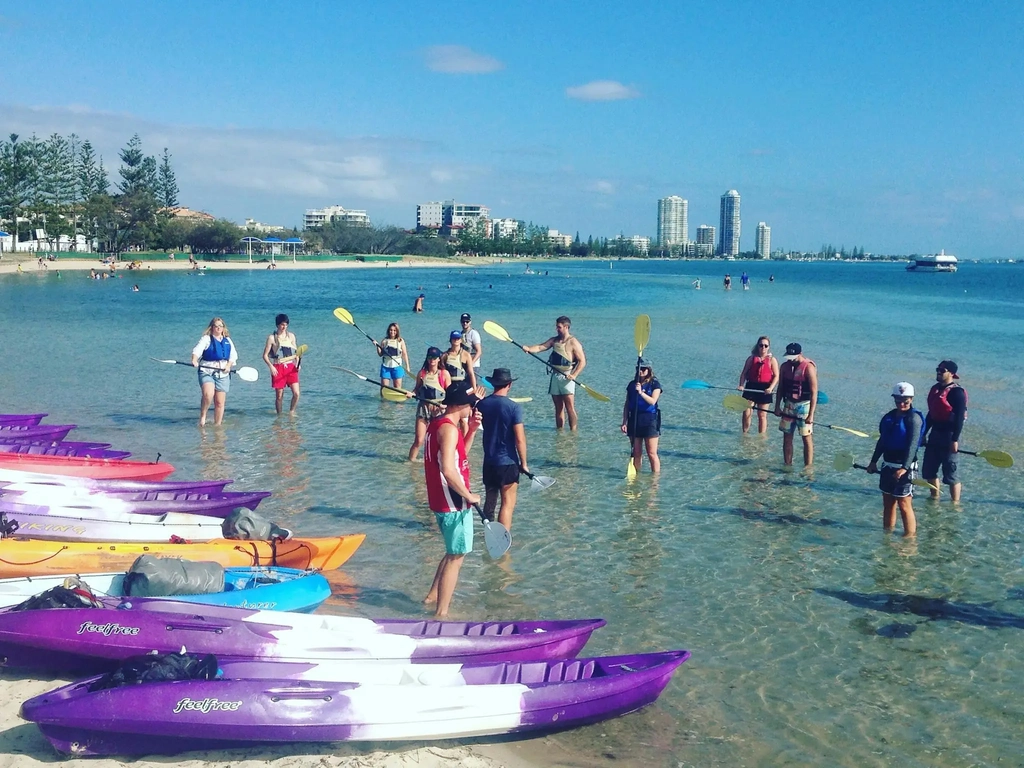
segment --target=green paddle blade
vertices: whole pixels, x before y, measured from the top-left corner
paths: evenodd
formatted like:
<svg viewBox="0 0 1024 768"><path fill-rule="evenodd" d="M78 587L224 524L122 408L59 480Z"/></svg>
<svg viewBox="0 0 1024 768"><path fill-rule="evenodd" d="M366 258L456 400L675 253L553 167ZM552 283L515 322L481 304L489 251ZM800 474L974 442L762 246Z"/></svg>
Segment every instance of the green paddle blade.
<svg viewBox="0 0 1024 768"><path fill-rule="evenodd" d="M643 351L647 346L650 338L651 328L651 321L649 315L643 314L637 317L635 322L634 335L635 345L639 356L643 356Z"/></svg>
<svg viewBox="0 0 1024 768"><path fill-rule="evenodd" d="M628 460L626 476L627 480L631 481L636 479L637 475L636 467L635 467L632 456Z"/></svg>
<svg viewBox="0 0 1024 768"><path fill-rule="evenodd" d="M340 321L350 325L354 325L354 319L349 311L342 307L338 307L333 311L333 315Z"/></svg>
<svg viewBox="0 0 1024 768"><path fill-rule="evenodd" d="M597 400L603 402L610 402L610 398L602 393L595 390L577 380L576 382L588 395Z"/></svg>
<svg viewBox="0 0 1024 768"><path fill-rule="evenodd" d="M531 397L510 397L509 399L514 402L519 403L525 403L532 402L533 398Z"/></svg>
<svg viewBox="0 0 1024 768"><path fill-rule="evenodd" d="M729 410L738 411L744 411L752 407L753 403L738 395L726 395L723 400L723 406Z"/></svg>
<svg viewBox="0 0 1024 768"><path fill-rule="evenodd" d="M300 358L307 353L309 348L307 344L303 344L298 347L295 354L296 358Z"/></svg>
<svg viewBox="0 0 1024 768"><path fill-rule="evenodd" d="M483 328L485 332L497 339L508 342L512 342L512 339L503 327L492 321L488 320L484 322Z"/></svg>
<svg viewBox="0 0 1024 768"><path fill-rule="evenodd" d="M1012 456L1008 453L997 450L984 450L977 453L978 456L984 459L990 464L998 468L1008 468L1012 467L1014 462Z"/></svg>
<svg viewBox="0 0 1024 768"><path fill-rule="evenodd" d="M402 391L385 386L381 386L381 398L390 402L406 402L408 399Z"/></svg>
<svg viewBox="0 0 1024 768"><path fill-rule="evenodd" d="M841 452L836 454L833 463L833 468L838 471L846 471L852 469L854 464L854 456L848 452Z"/></svg>

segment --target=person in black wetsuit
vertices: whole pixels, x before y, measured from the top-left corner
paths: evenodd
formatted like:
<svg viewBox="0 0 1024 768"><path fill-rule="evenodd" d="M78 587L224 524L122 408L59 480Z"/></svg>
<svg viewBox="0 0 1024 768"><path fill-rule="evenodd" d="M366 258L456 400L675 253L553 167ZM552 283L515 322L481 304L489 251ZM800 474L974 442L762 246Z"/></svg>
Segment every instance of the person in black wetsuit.
<svg viewBox="0 0 1024 768"><path fill-rule="evenodd" d="M869 473L880 473L879 486L883 496L883 529L888 532L894 529L897 506L900 512L905 537L915 536L916 530L916 519L912 505L913 478L916 467L918 449L924 432L924 415L913 407L914 388L909 382L899 382L894 386L892 396L896 406L884 416L879 425L879 437L868 468ZM882 458L880 469L877 463Z"/></svg>

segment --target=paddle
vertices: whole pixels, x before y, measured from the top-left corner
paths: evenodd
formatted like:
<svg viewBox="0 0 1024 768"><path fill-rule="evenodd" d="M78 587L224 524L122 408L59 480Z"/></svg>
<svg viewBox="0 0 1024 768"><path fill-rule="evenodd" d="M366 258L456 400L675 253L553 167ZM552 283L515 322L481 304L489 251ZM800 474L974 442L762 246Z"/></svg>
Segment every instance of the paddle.
<svg viewBox="0 0 1024 768"><path fill-rule="evenodd" d="M349 311L342 307L338 307L333 312L333 314L338 320L355 328L374 344L375 348L379 348L381 346L377 342L356 324L352 315Z"/></svg>
<svg viewBox="0 0 1024 768"><path fill-rule="evenodd" d="M555 482L555 478L544 476L538 476L524 470L520 466L520 473L531 479L531 488L534 490L542 491L551 487Z"/></svg>
<svg viewBox="0 0 1024 768"><path fill-rule="evenodd" d="M1014 461L1011 455L1003 451L995 450L984 450L977 452L959 450L958 453L982 458L986 460L989 464L998 468L1009 468L1013 466Z"/></svg>
<svg viewBox="0 0 1024 768"><path fill-rule="evenodd" d="M244 366L239 368L230 370L230 373L247 382L254 382L258 380L259 376L258 370L251 367ZM173 364L191 367L194 367L191 362L165 359L151 358L150 359L157 362L168 364ZM208 370L218 370L206 366L200 365L199 367Z"/></svg>
<svg viewBox="0 0 1024 768"><path fill-rule="evenodd" d="M711 389L736 390L732 387L716 386L701 380L686 380L681 385L681 389ZM827 404L829 399L826 393L819 391L817 395L817 404ZM763 390L747 389L746 388L741 391L750 392L763 392Z"/></svg>
<svg viewBox="0 0 1024 768"><path fill-rule="evenodd" d="M490 335L500 340L512 343L525 352L523 346L510 337L508 333L501 326L494 322L489 320L484 322L484 330ZM610 402L610 398L603 394L592 389L582 382L577 380L576 383L589 395L595 399L604 402ZM547 368L553 372L558 372L546 361L536 354L527 352L527 354L543 363Z"/></svg>
<svg viewBox="0 0 1024 768"><path fill-rule="evenodd" d="M478 512L483 523L485 547L492 558L497 559L504 555L510 549L512 542L512 533L500 523L488 520L481 509L477 504L473 504L473 508Z"/></svg>
<svg viewBox="0 0 1024 768"><path fill-rule="evenodd" d="M644 313L636 317L634 329L634 340L638 355L635 374L635 384L640 382L640 369L643 352L650 339L651 325L650 317ZM631 481L637 477L637 470L632 453L634 440L630 439L630 456L627 466L626 478ZM640 398L638 394L634 401L634 409L633 418L635 423Z"/></svg>
<svg viewBox="0 0 1024 768"><path fill-rule="evenodd" d="M409 399L421 399L412 392L403 389L390 387L382 385L378 382L344 367L336 366L332 366L333 368L344 371L369 384L378 388L383 399L393 402L405 402Z"/></svg>
<svg viewBox="0 0 1024 768"><path fill-rule="evenodd" d="M752 406L752 404L739 395L726 395L723 401L723 406L730 410L739 411L743 411ZM869 438L869 434L864 432L845 427L827 424L817 421L807 423L849 433L858 437ZM773 413L773 411L768 411L768 413Z"/></svg>
<svg viewBox="0 0 1024 768"><path fill-rule="evenodd" d="M523 403L532 402L533 398L531 397L510 397L509 399L514 402L519 403Z"/></svg>
<svg viewBox="0 0 1024 768"><path fill-rule="evenodd" d="M838 471L846 471L854 468L869 471L868 467L854 463L854 458L852 454L848 452L840 452L834 457L833 467ZM911 481L913 485L921 487L926 487L932 490L939 490L938 487L921 478L916 478Z"/></svg>

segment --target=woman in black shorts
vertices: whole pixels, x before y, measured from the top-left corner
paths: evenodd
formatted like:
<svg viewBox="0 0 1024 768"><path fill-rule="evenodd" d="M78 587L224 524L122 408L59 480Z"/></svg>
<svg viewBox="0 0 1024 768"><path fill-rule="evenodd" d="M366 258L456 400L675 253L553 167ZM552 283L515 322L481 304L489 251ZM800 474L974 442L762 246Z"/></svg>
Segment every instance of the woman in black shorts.
<svg viewBox="0 0 1024 768"><path fill-rule="evenodd" d="M766 336L760 336L745 363L740 375L738 388L745 399L756 405L758 413L758 433L767 432L767 416L774 392L779 382L779 364L770 351L770 339ZM747 433L751 425L753 409L749 408L742 413L742 432Z"/></svg>
<svg viewBox="0 0 1024 768"><path fill-rule="evenodd" d="M642 453L645 447L653 473L660 473L660 459L658 455L658 445L660 434L661 416L658 404L662 391L661 383L655 378L649 359L643 358L639 363L637 376L629 382L626 388L626 397L623 410L621 430L631 439L633 464L639 473L642 462Z"/></svg>

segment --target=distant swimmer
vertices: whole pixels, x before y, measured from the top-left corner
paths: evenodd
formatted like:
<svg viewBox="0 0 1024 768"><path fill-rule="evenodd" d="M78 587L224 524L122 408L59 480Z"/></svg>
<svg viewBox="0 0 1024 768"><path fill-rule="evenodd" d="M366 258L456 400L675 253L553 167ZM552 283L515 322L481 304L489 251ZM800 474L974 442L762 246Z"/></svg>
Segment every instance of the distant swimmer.
<svg viewBox="0 0 1024 768"><path fill-rule="evenodd" d="M136 283L135 285L133 285L131 289L130 288L131 292L139 292L139 287Z"/></svg>
<svg viewBox="0 0 1024 768"><path fill-rule="evenodd" d="M914 386L907 382L899 382L894 386L892 394L895 407L884 415L879 425L879 437L870 462L867 468L870 473L880 473L879 487L883 496L883 530L888 531L894 530L897 506L900 512L905 537L913 536L916 531L916 520L912 505L913 478L917 467L917 455L924 429L924 415L918 410L913 408ZM878 459L882 460L879 468Z"/></svg>
<svg viewBox="0 0 1024 768"><path fill-rule="evenodd" d="M692 281L692 285L695 290L700 290L701 288L701 281L699 278Z"/></svg>
<svg viewBox="0 0 1024 768"><path fill-rule="evenodd" d="M723 281L724 289L727 290L731 290L731 274L726 274Z"/></svg>
<svg viewBox="0 0 1024 768"><path fill-rule="evenodd" d="M769 278L769 283L774 283L774 276L772 273Z"/></svg>
<svg viewBox="0 0 1024 768"><path fill-rule="evenodd" d="M750 279L745 270L741 275L741 283L743 287L743 290L749 290Z"/></svg>
<svg viewBox="0 0 1024 768"><path fill-rule="evenodd" d="M425 296L422 292L414 301L412 312L419 313L423 312L423 304Z"/></svg>

